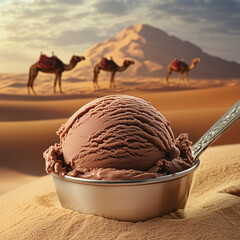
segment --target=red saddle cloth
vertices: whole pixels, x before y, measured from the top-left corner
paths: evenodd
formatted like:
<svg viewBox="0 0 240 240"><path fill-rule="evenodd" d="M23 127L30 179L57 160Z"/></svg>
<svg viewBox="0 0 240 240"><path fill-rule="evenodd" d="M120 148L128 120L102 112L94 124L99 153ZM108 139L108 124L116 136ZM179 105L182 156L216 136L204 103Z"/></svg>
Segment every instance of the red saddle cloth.
<svg viewBox="0 0 240 240"><path fill-rule="evenodd" d="M110 65L112 65L113 61L114 60L108 60L107 58L103 57L102 58L99 64L101 66L99 67L105 68L109 66Z"/></svg>
<svg viewBox="0 0 240 240"><path fill-rule="evenodd" d="M173 69L176 70L178 70L180 67L181 62L179 60L175 59L174 59L171 64Z"/></svg>
<svg viewBox="0 0 240 240"><path fill-rule="evenodd" d="M56 61L56 56L48 57L45 55L42 54L41 53L40 58L38 62L38 66L42 68L49 69L50 69L54 68Z"/></svg>

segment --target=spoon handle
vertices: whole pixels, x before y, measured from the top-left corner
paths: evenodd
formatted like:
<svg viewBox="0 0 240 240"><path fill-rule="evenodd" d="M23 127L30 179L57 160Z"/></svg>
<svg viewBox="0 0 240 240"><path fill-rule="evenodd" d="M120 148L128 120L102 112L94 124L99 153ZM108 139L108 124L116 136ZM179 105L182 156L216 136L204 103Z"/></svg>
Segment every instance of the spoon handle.
<svg viewBox="0 0 240 240"><path fill-rule="evenodd" d="M191 147L192 152L194 159L198 159L202 152L212 143L222 134L232 125L240 118L240 99L236 104L232 106L232 108L227 111L208 131Z"/></svg>

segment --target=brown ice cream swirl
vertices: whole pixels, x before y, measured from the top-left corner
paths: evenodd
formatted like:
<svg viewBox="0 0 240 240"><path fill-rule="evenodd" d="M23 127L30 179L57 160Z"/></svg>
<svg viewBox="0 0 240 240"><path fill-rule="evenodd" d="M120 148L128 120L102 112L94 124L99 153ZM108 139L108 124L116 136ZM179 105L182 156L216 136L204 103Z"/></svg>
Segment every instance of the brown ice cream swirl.
<svg viewBox="0 0 240 240"><path fill-rule="evenodd" d="M176 146L176 142L172 131L168 122L164 116L160 113L149 103L141 99L135 97L123 95L110 95L93 101L79 109L59 130L61 151L57 152L62 152L63 164L70 170L68 174L74 176L79 175L86 178L111 178L110 173L118 178L139 178L140 175L143 178L149 178L164 174L164 168L170 169L171 171L175 168L179 169L179 162L185 161L180 157L180 146ZM186 168L192 164L188 162L187 164L181 164ZM188 141L186 136L184 141Z"/></svg>

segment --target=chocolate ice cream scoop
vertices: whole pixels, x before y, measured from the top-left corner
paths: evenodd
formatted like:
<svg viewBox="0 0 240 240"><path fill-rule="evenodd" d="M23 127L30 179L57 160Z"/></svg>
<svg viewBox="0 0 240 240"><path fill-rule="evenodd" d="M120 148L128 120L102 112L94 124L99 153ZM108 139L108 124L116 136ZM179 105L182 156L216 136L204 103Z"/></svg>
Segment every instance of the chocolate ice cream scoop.
<svg viewBox="0 0 240 240"><path fill-rule="evenodd" d="M142 221L165 215L185 207L188 197L194 172L198 167L200 163L199 156L205 149L235 122L240 118L240 101L239 101L215 124L191 147L195 161L193 166L185 170L181 171L183 163L187 165L186 161L191 158L192 154L189 147L190 142L186 138L186 134L182 134L175 142L180 151L180 157L173 156L177 151L173 150L174 154L166 152L166 159L159 159L149 171L142 171L122 169L122 170L111 168L96 168L92 169L84 168L81 170L77 167L62 178L61 173L65 174L64 170L71 170L72 166L65 164L61 144L56 144L50 147L45 153L47 171L53 172L52 175L56 188L57 193L62 207L84 213L97 215L111 219L127 221ZM154 178L154 176L163 170L171 172L178 171L178 172ZM77 173L80 178L70 176L73 172ZM143 179L144 174L152 174L152 176L148 175L148 179ZM71 125L63 125L62 131L65 127ZM78 118L76 113L73 119ZM168 154L172 157L167 158Z"/></svg>
<svg viewBox="0 0 240 240"><path fill-rule="evenodd" d="M74 113L65 124L63 124L57 133L60 137L60 143L48 149L44 154L46 161L46 169L48 173L54 171L59 173L82 178L117 180L127 179L152 178L162 175L184 170L193 165L193 159L190 148L191 143L188 139L187 134L181 134L176 140L169 123L164 116L149 103L141 99L135 97L124 95L110 95L95 100L87 104Z"/></svg>

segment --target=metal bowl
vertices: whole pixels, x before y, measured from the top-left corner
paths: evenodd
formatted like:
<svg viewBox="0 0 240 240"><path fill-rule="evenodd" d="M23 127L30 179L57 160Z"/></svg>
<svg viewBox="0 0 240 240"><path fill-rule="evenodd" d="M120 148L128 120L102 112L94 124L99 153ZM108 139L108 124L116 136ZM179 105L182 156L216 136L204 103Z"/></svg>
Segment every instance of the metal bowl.
<svg viewBox="0 0 240 240"><path fill-rule="evenodd" d="M71 209L83 213L101 216L111 219L136 222L137 221L142 221L165 215L185 207L188 197L194 172L201 162L198 160L195 165L188 169L174 174L163 176L157 178L144 180L114 181L92 180L67 176L61 178L55 173L52 174L59 200L63 208Z"/></svg>

